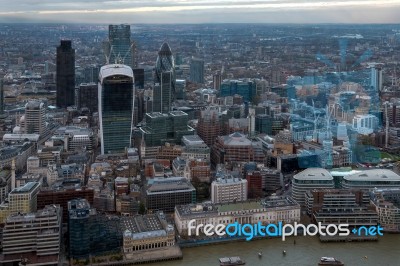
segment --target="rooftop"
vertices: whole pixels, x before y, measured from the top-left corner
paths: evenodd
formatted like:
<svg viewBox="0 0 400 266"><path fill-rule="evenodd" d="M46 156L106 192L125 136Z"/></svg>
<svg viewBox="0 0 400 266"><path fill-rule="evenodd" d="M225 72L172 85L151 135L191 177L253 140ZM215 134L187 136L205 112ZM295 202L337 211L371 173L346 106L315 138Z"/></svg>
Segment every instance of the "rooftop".
<svg viewBox="0 0 400 266"><path fill-rule="evenodd" d="M182 177L171 177L169 178L160 178L150 179L148 182L147 194L165 193L168 192L189 191L194 191L195 189L191 183L186 178Z"/></svg>
<svg viewBox="0 0 400 266"><path fill-rule="evenodd" d="M38 182L29 182L24 185L24 186L16 188L11 192L11 194L15 194L26 193L30 192L39 187L40 187L40 183Z"/></svg>
<svg viewBox="0 0 400 266"><path fill-rule="evenodd" d="M101 67L99 75L99 80L102 81L106 78L112 76L116 75L120 75L127 76L133 78L133 72L131 68L129 66L120 64L110 64Z"/></svg>
<svg viewBox="0 0 400 266"><path fill-rule="evenodd" d="M390 170L386 169L372 169L370 170L364 170L360 172L353 174L345 176L344 177L345 180L350 181L400 181L400 176L394 172Z"/></svg>
<svg viewBox="0 0 400 266"><path fill-rule="evenodd" d="M295 179L300 180L333 180L333 178L331 174L325 169L321 168L309 168L295 175L294 176Z"/></svg>

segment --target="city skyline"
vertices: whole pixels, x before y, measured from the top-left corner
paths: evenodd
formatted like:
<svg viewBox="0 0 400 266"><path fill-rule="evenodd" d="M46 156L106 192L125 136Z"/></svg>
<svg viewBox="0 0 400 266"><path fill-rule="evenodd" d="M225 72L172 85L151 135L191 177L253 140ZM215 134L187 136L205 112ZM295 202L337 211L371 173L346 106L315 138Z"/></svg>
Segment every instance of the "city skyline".
<svg viewBox="0 0 400 266"><path fill-rule="evenodd" d="M14 22L95 23L107 24L112 23L399 23L400 19L396 12L400 6L400 0L385 0L377 1L365 0L335 1L331 0L325 1L316 0L312 1L276 0L254 0L246 1L238 0L230 1L224 0L212 1L208 0L192 1L183 0L149 1L126 0L112 1L84 1L80 0L66 1L24 1L10 4L6 3L1 3L0 23Z"/></svg>

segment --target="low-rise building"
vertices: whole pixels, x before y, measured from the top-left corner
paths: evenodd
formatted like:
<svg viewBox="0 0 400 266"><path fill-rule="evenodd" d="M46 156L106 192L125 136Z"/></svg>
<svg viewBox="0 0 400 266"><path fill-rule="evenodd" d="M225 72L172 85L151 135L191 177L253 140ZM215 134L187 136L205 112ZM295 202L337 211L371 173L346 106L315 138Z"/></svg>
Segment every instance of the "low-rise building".
<svg viewBox="0 0 400 266"><path fill-rule="evenodd" d="M237 178L230 175L226 175L222 177L218 177L215 181L212 182L211 187L211 199L212 203L220 203L239 202L247 200L247 189L248 183L246 179Z"/></svg>
<svg viewBox="0 0 400 266"><path fill-rule="evenodd" d="M390 170L386 169L372 169L370 170L366 170L356 173L349 175L343 177L342 186L343 188L352 189L365 189L370 190L376 188L396 188L400 187L400 176L394 172Z"/></svg>
<svg viewBox="0 0 400 266"><path fill-rule="evenodd" d="M384 231L391 232L400 232L400 188L392 188L388 189L375 189L370 192L371 198L371 203L374 207L378 215L378 223L382 226Z"/></svg>

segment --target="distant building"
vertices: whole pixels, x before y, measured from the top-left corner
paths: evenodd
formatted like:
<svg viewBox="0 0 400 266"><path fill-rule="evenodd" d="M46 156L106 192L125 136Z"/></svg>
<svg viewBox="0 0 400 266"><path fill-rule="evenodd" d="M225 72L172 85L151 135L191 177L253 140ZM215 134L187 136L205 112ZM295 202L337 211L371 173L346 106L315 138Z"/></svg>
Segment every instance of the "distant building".
<svg viewBox="0 0 400 266"><path fill-rule="evenodd" d="M242 80L225 80L221 83L220 90L220 95L221 97L232 96L236 94L243 96L243 100L248 102L252 102L254 99L256 95L256 83L253 81L248 79L244 79Z"/></svg>
<svg viewBox="0 0 400 266"><path fill-rule="evenodd" d="M191 225L194 226L201 224L211 224L214 226L221 224L226 225L237 222L240 224L256 224L260 221L262 224L279 223L277 222L289 223L300 222L300 206L291 197L271 197L256 201L249 201L225 204L213 204L209 203L180 205L175 207L175 213L174 217L176 229L180 235L187 236L188 234L188 222L194 219L196 221ZM192 236L196 233L192 230L191 234Z"/></svg>
<svg viewBox="0 0 400 266"><path fill-rule="evenodd" d="M217 137L220 135L221 131L220 119L219 118L218 110L209 108L205 109L207 110L202 110L200 116L198 120L197 131L197 133L202 140L210 147L213 145Z"/></svg>
<svg viewBox="0 0 400 266"><path fill-rule="evenodd" d="M277 134L284 129L284 122L282 118L276 118L266 115L261 114L255 116L255 131L258 133L264 133L268 135L273 136Z"/></svg>
<svg viewBox="0 0 400 266"><path fill-rule="evenodd" d="M196 83L204 83L204 60L195 58L192 58L190 64L190 81Z"/></svg>
<svg viewBox="0 0 400 266"><path fill-rule="evenodd" d="M213 77L213 89L218 91L220 88L222 82L222 78L220 73L216 73L218 74L214 74Z"/></svg>
<svg viewBox="0 0 400 266"><path fill-rule="evenodd" d="M211 203L222 203L239 202L247 200L248 187L248 183L246 179L236 178L232 176L222 176L224 177L219 177L211 183Z"/></svg>
<svg viewBox="0 0 400 266"><path fill-rule="evenodd" d="M56 82L57 94L56 103L57 107L62 108L66 108L74 105L75 79L75 49L72 48L71 40L61 40L61 44L57 47L56 64Z"/></svg>
<svg viewBox="0 0 400 266"><path fill-rule="evenodd" d="M386 169L372 169L370 170L363 170L363 171L344 176L343 178L342 185L343 188L352 189L361 189L370 190L376 188L395 188L400 187L400 176L394 172L390 170Z"/></svg>
<svg viewBox="0 0 400 266"><path fill-rule="evenodd" d="M368 135L374 132L375 129L377 129L379 121L377 117L374 115L369 115L371 114L367 115L356 115L353 119L353 129L357 131L360 134L364 135Z"/></svg>
<svg viewBox="0 0 400 266"><path fill-rule="evenodd" d="M144 89L144 69L142 68L134 68L132 69L133 71L135 87L137 89Z"/></svg>
<svg viewBox="0 0 400 266"><path fill-rule="evenodd" d="M400 232L400 188L391 188L389 189L373 189L370 194L371 196L371 203L374 207L378 215L378 223L383 227L384 231L389 232L396 232L396 233Z"/></svg>
<svg viewBox="0 0 400 266"><path fill-rule="evenodd" d="M101 69L99 76L99 114L100 126L101 148L101 154L116 153L120 153L125 152L125 149L131 147L132 131L133 100L134 94L133 73L131 67L124 65L115 64L103 66Z"/></svg>
<svg viewBox="0 0 400 266"><path fill-rule="evenodd" d="M27 182L24 186L17 188L13 189L8 195L8 202L3 202L0 206L0 223L5 223L6 219L10 214L19 213L29 213L36 212L37 208L37 195L39 191L41 184L37 182Z"/></svg>
<svg viewBox="0 0 400 266"><path fill-rule="evenodd" d="M249 139L244 135L238 132L225 136L219 136L216 141L214 145L212 146L211 159L214 164L223 164L227 162L250 162L248 161L263 162L264 160L264 154L262 148L261 142L255 142Z"/></svg>
<svg viewBox="0 0 400 266"><path fill-rule="evenodd" d="M309 168L293 176L292 187L292 193L293 199L297 202L302 206L306 206L305 195L306 191L314 189L323 189L334 188L334 183L332 175L326 170L322 168Z"/></svg>
<svg viewBox="0 0 400 266"><path fill-rule="evenodd" d="M172 72L170 71L164 71L159 74L160 80L160 82L155 84L153 90L153 101L152 112L156 112L167 113L171 111L171 108L174 96L172 91L173 87L172 78L173 80Z"/></svg>
<svg viewBox="0 0 400 266"><path fill-rule="evenodd" d="M29 101L25 106L25 123L24 127L26 132L24 133L29 134L37 134L42 135L45 131L46 127L45 118L45 107L43 102L37 101Z"/></svg>
<svg viewBox="0 0 400 266"><path fill-rule="evenodd" d="M84 150L90 151L96 148L97 142L96 144L96 139L95 135L91 129L87 128L83 128L71 126L67 126L65 127L61 127L56 130L55 135L64 138L64 143L66 150L70 151L79 150L86 149Z"/></svg>
<svg viewBox="0 0 400 266"><path fill-rule="evenodd" d="M61 239L62 229L62 218L60 205L48 205L36 212L30 213L22 213L12 214L7 218L3 229L2 242L2 253L4 257L1 263L12 262L16 262L25 257L28 261L28 265L54 265L58 264L60 257L60 248L62 243Z"/></svg>
<svg viewBox="0 0 400 266"><path fill-rule="evenodd" d="M122 25L109 25L108 36L108 43L106 43L105 52L107 57L109 58L107 63L112 64L122 64L130 66L133 69L135 65L134 59L135 55L135 44L131 40L131 34L130 25L120 24Z"/></svg>
<svg viewBox="0 0 400 266"><path fill-rule="evenodd" d="M91 208L89 203L83 199L75 199L68 202L68 210L69 252L69 257L73 259L89 258L91 254L101 255L111 252L116 252L120 251L122 240L122 232L119 217L108 216L96 213L96 210Z"/></svg>
<svg viewBox="0 0 400 266"><path fill-rule="evenodd" d="M171 96L173 96L175 92L175 82L176 78L175 71L175 65L173 56L170 48L168 44L169 43L164 42L160 48L156 62L155 71L155 78L154 82L160 84L162 84L162 73L166 72L170 72L171 92Z"/></svg>
<svg viewBox="0 0 400 266"><path fill-rule="evenodd" d="M182 177L169 177L171 178L159 179L153 179L148 181L146 192L146 202L148 210L159 210L167 212L173 212L176 205L188 204L196 202L196 191L192 184L186 179Z"/></svg>
<svg viewBox="0 0 400 266"><path fill-rule="evenodd" d="M88 108L91 114L98 111L98 85L95 83L83 83L79 85L78 94L78 104L77 104L79 111L83 108Z"/></svg>

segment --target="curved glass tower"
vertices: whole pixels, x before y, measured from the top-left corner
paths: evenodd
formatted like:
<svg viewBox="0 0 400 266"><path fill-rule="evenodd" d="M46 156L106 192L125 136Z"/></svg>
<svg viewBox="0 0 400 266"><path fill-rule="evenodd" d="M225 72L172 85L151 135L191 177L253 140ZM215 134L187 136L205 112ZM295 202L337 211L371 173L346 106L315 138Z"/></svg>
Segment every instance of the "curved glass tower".
<svg viewBox="0 0 400 266"><path fill-rule="evenodd" d="M168 44L169 43L163 43L158 53L158 56L156 61L155 76L155 83L161 83L162 81L162 73L165 72L171 72L172 76L171 78L172 82L172 92L176 91L175 90L175 65L171 50Z"/></svg>
<svg viewBox="0 0 400 266"><path fill-rule="evenodd" d="M126 148L130 147L131 143L131 138L134 101L134 82L133 71L129 66L118 64L105 65L100 69L98 90L99 108L100 133L101 141L101 154L120 153L124 152Z"/></svg>

